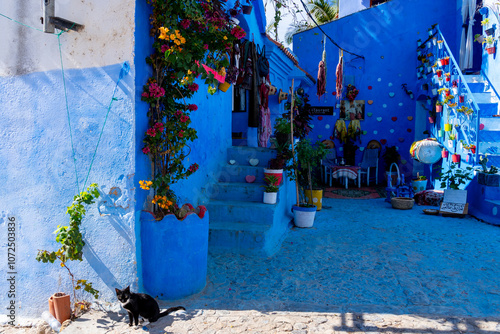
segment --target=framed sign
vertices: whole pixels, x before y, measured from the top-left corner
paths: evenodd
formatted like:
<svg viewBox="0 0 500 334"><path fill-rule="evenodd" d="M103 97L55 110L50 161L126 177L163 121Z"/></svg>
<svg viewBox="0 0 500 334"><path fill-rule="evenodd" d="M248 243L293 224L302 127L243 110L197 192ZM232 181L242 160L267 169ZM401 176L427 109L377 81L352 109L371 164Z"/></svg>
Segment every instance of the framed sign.
<svg viewBox="0 0 500 334"><path fill-rule="evenodd" d="M342 100L340 104L340 114L339 118L347 120L355 120L353 119L361 120L365 120L365 100L355 100L352 102L346 100Z"/></svg>
<svg viewBox="0 0 500 334"><path fill-rule="evenodd" d="M309 111L310 115L333 115L334 108L332 105L331 107L325 106L317 107L311 106L310 108L309 106Z"/></svg>

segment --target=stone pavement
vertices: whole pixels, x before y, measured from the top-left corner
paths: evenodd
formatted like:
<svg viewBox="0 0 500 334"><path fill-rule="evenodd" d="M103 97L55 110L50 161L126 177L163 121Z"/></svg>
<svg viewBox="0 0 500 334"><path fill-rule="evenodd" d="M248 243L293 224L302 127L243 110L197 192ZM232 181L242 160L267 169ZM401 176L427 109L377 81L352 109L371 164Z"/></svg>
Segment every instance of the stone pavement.
<svg viewBox="0 0 500 334"><path fill-rule="evenodd" d="M162 308L180 304L188 309L144 327L151 333L423 333L500 333L500 227L489 225L472 218L448 218L424 215L420 206L404 211L394 209L382 199L362 200L324 199L324 210L318 212L314 227L310 229L291 229L281 249L274 257L260 259L231 254L209 256L208 282L204 292L191 298L175 302L161 302ZM68 327L64 333L114 333L145 332L144 328L128 328L126 315L93 311Z"/></svg>

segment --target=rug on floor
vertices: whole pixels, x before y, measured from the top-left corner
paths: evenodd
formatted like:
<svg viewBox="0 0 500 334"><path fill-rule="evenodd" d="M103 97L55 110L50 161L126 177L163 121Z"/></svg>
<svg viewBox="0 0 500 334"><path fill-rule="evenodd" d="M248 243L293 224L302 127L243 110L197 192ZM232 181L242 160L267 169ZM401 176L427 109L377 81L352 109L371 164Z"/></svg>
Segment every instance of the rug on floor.
<svg viewBox="0 0 500 334"><path fill-rule="evenodd" d="M342 187L335 188L337 187L330 188L328 187L324 189L324 198L351 199L368 199L385 198L386 195L385 188L381 187L372 187L350 188L346 189Z"/></svg>

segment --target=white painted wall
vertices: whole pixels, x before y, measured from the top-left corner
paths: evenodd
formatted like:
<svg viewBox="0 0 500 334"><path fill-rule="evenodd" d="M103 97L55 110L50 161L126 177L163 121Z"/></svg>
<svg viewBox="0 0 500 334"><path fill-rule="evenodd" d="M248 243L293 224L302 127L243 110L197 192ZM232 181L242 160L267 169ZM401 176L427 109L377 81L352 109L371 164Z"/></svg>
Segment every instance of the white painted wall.
<svg viewBox="0 0 500 334"><path fill-rule="evenodd" d="M359 11L370 7L370 0L339 0L339 18L346 16Z"/></svg>
<svg viewBox="0 0 500 334"><path fill-rule="evenodd" d="M78 33L74 32L64 33L61 37L62 50L64 55L63 61L66 68L100 67L117 63L130 59L133 52L133 40L135 4L134 0L56 0L55 7L56 16L81 24L85 25L84 30ZM25 27L0 16L0 66L0 76L6 76L17 75L39 71L46 71L60 68L57 37L53 34L42 33ZM39 29L43 29L40 19L42 15L42 0L1 0L0 5L0 13L20 22Z"/></svg>

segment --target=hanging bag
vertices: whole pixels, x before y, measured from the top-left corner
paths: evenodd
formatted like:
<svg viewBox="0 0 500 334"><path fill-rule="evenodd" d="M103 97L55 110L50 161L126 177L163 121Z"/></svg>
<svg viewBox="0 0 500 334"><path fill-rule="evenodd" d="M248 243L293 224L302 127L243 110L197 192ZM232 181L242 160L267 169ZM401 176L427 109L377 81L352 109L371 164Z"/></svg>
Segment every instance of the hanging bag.
<svg viewBox="0 0 500 334"><path fill-rule="evenodd" d="M269 75L270 68L269 70L269 62L265 55L265 44L261 50L257 44L258 53L257 66L257 70L260 77L268 77L266 76Z"/></svg>

